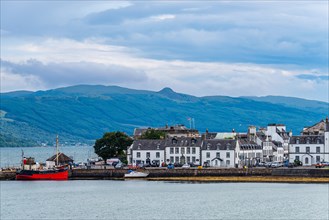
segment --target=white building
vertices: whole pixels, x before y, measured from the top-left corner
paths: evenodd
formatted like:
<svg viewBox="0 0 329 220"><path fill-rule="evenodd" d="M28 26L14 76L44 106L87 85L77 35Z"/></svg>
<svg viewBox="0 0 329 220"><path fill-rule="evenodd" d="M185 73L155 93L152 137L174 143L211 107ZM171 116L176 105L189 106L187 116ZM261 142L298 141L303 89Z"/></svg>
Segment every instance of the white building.
<svg viewBox="0 0 329 220"><path fill-rule="evenodd" d="M305 135L298 136L294 136L290 139L289 150L289 162L294 162L294 160L298 160L302 162L306 166L314 164L318 162L329 161L329 122L327 117L326 120L318 123L318 125L322 124L324 128L323 127L323 132L317 132L317 136L312 132L306 132L307 128L301 133ZM310 127L311 128L318 127L317 124Z"/></svg>
<svg viewBox="0 0 329 220"><path fill-rule="evenodd" d="M240 167L245 166L254 165L259 162L262 161L263 157L263 147L256 142L253 138L252 136L246 135L240 135L239 134L238 139L237 147L235 151L235 155L236 159L235 160L236 166Z"/></svg>
<svg viewBox="0 0 329 220"><path fill-rule="evenodd" d="M189 163L193 163L196 165L200 165L200 156L202 143L202 139L199 137L169 137L166 139L165 150L165 159L166 163L178 163L182 164Z"/></svg>
<svg viewBox="0 0 329 220"><path fill-rule="evenodd" d="M201 156L201 160L202 164L203 164L207 163L209 166L214 167L234 167L235 165L235 156L234 158L235 149L237 145L237 141L234 139L212 139L208 140L204 140L202 145Z"/></svg>
<svg viewBox="0 0 329 220"><path fill-rule="evenodd" d="M160 165L161 163L165 161L165 155L164 157L165 150L165 146L166 140L160 139L156 140L135 140L132 145L128 148L127 153L127 158L128 164L138 165L139 164L155 163Z"/></svg>

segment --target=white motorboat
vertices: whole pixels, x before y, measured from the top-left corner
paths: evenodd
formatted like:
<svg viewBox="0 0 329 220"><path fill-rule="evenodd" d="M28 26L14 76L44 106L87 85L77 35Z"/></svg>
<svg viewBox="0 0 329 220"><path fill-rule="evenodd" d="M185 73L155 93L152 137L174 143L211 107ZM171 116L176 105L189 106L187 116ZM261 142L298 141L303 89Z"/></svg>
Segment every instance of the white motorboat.
<svg viewBox="0 0 329 220"><path fill-rule="evenodd" d="M124 175L125 178L143 178L148 176L150 174L141 172L135 171L131 171Z"/></svg>

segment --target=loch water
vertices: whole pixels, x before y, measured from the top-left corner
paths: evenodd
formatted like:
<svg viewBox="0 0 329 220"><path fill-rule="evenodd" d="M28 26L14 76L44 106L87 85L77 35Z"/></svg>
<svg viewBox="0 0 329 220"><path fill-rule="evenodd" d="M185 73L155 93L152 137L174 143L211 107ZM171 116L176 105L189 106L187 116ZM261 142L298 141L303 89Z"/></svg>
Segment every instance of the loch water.
<svg viewBox="0 0 329 220"><path fill-rule="evenodd" d="M29 157L34 157L36 162L44 163L47 159L56 154L56 148L47 146L48 147L26 147L18 148L0 147L0 168L9 167L16 167L20 166L21 162L22 155L22 151L24 152L24 156ZM61 146L58 150L66 155L73 158L75 163L86 162L88 158L94 157L98 156L94 152L93 146Z"/></svg>
<svg viewBox="0 0 329 220"><path fill-rule="evenodd" d="M157 182L141 180L117 181L110 180L94 181L0 181L1 194L0 219L89 219L182 219L293 219L328 219L328 206L329 184L297 184L275 183L202 183L180 182Z"/></svg>

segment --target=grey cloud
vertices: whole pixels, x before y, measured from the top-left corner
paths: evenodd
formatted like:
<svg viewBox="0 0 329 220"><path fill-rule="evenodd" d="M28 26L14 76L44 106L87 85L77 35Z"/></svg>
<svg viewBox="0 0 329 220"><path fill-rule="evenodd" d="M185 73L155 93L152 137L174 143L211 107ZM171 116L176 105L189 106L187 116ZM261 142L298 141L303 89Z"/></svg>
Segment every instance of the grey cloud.
<svg viewBox="0 0 329 220"><path fill-rule="evenodd" d="M18 74L24 76L36 76L48 86L69 85L82 84L80 83L92 84L96 83L107 84L140 82L147 81L147 77L145 72L117 65L110 65L88 62L78 62L56 63L45 64L37 60L29 60L24 63L15 63L3 60L1 60L1 66L9 72L14 74Z"/></svg>

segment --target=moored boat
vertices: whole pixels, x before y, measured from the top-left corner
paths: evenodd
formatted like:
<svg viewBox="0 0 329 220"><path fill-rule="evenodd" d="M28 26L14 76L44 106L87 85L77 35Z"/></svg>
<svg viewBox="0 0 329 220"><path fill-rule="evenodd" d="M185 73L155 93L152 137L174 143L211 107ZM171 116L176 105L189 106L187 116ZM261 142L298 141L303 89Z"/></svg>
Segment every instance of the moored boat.
<svg viewBox="0 0 329 220"><path fill-rule="evenodd" d="M23 151L22 154L22 169L17 171L16 174L16 180L67 180L68 178L68 170L67 166L59 166L59 163L58 158L60 154L62 157L66 156L58 152L58 137L57 135L56 142L56 154L55 158L56 162L53 164L56 166L51 167L51 169L48 168L46 169L41 165L35 162L33 157L27 158L23 157Z"/></svg>
<svg viewBox="0 0 329 220"><path fill-rule="evenodd" d="M141 172L129 170L127 174L124 175L125 178L144 178L148 176L150 174Z"/></svg>
<svg viewBox="0 0 329 220"><path fill-rule="evenodd" d="M63 168L63 169L43 170L21 170L16 173L16 180L67 180L68 178L68 170L67 168Z"/></svg>

